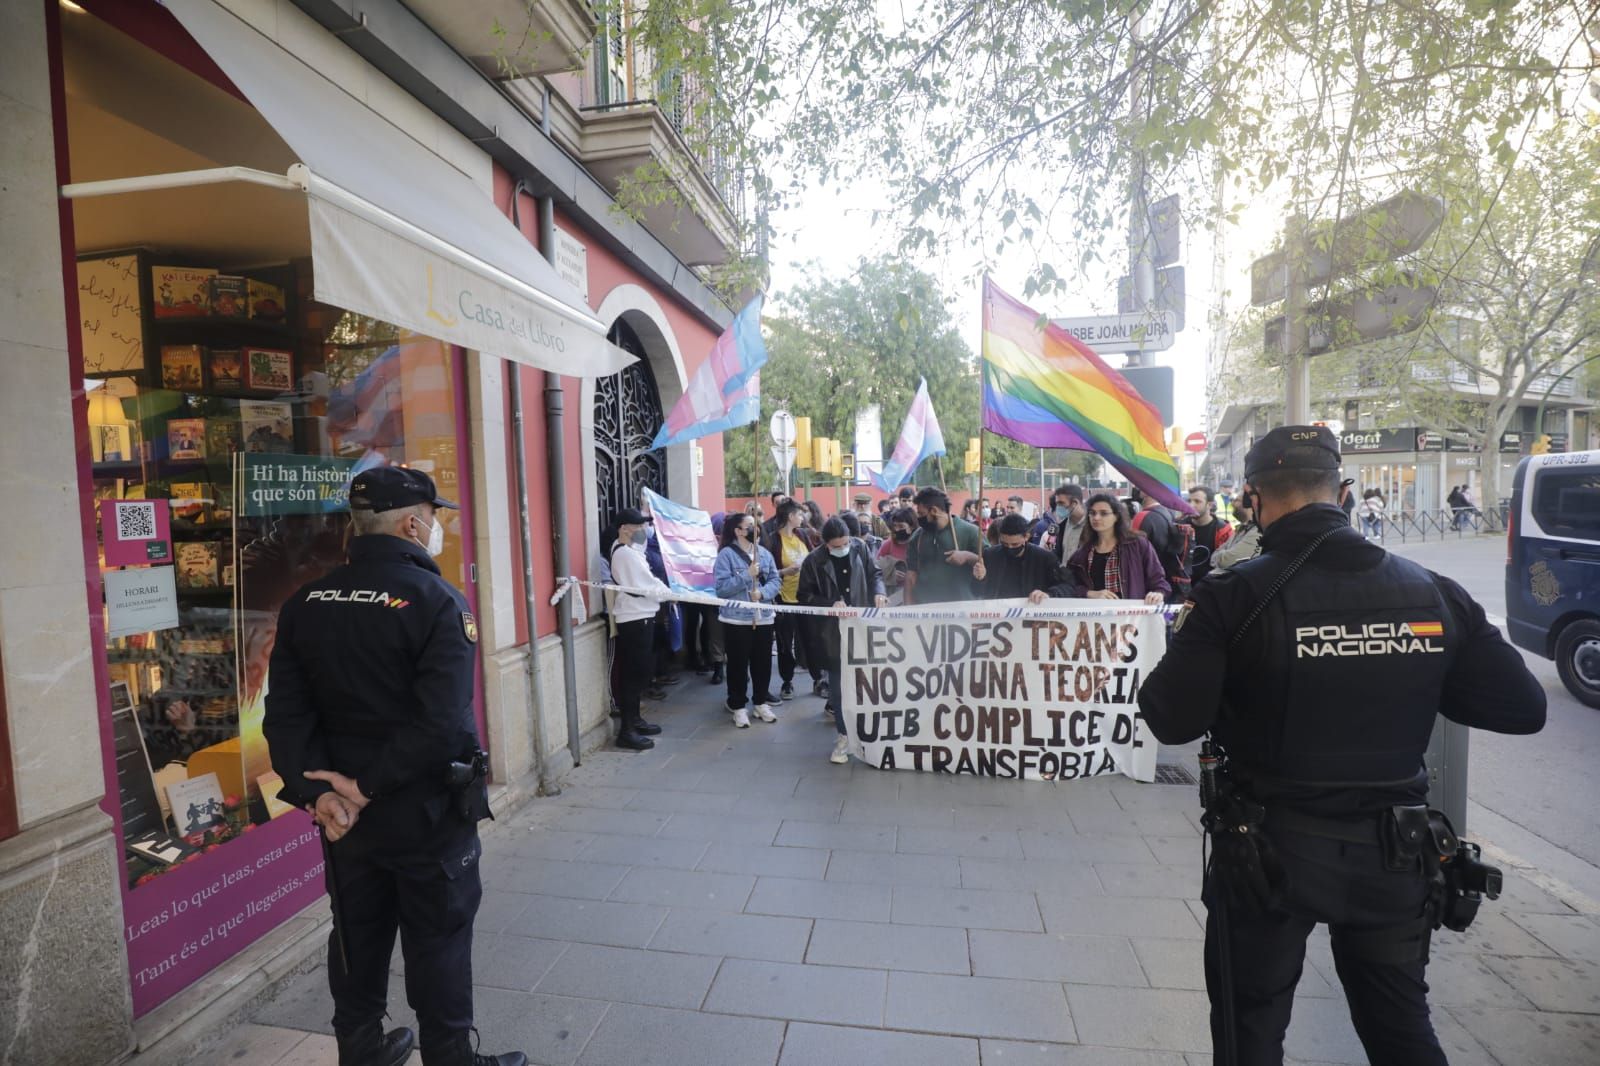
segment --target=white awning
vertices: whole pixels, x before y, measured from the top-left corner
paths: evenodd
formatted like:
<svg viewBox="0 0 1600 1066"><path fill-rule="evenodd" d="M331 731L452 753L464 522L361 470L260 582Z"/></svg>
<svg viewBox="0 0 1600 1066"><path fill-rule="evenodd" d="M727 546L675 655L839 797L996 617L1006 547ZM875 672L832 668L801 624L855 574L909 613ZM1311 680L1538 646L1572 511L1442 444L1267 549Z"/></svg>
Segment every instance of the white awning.
<svg viewBox="0 0 1600 1066"><path fill-rule="evenodd" d="M283 176L237 168L92 182L64 187L63 196L78 197L220 181L244 181L302 190L308 199L315 299L481 352L570 376L597 377L617 373L635 358L608 342L605 329L580 296L531 245L472 180L213 0L164 0L190 34L301 160Z"/></svg>

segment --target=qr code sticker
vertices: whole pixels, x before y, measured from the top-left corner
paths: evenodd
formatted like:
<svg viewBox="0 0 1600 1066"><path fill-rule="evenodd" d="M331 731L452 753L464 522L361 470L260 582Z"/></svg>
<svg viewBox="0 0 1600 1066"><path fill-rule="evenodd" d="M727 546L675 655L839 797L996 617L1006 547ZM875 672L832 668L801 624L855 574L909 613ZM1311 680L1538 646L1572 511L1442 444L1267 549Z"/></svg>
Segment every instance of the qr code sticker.
<svg viewBox="0 0 1600 1066"><path fill-rule="evenodd" d="M119 503L115 509L118 540L150 540L156 537L155 503L150 502Z"/></svg>

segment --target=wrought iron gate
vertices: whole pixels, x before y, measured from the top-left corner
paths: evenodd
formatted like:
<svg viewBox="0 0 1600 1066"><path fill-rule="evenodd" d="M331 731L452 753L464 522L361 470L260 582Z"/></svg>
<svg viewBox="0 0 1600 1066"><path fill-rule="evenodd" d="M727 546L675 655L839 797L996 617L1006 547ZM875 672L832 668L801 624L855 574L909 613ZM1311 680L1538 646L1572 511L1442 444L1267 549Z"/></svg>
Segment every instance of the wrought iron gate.
<svg viewBox="0 0 1600 1066"><path fill-rule="evenodd" d="M668 494L665 450L650 450L650 445L664 421L658 389L643 347L634 331L619 319L608 336L612 343L639 358L623 371L597 380L594 420L597 489L601 528L608 526L619 509L638 506L641 488L647 487L664 496Z"/></svg>

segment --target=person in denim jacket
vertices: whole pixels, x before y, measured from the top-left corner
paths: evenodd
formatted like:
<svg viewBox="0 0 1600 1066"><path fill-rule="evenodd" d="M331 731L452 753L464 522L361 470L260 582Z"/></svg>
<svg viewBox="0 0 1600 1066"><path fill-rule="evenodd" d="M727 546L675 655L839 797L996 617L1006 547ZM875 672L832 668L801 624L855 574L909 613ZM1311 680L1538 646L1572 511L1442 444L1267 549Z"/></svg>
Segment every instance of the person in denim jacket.
<svg viewBox="0 0 1600 1066"><path fill-rule="evenodd" d="M777 721L769 705L775 701L770 689L775 611L755 605L775 602L782 582L771 553L758 543L756 521L748 515L730 515L725 519L713 572L716 596L723 599L750 602L752 606L722 605L718 615L723 627L727 665L726 674L727 694L726 707L737 728L747 728L751 722L746 700L753 697L755 717L767 723Z"/></svg>

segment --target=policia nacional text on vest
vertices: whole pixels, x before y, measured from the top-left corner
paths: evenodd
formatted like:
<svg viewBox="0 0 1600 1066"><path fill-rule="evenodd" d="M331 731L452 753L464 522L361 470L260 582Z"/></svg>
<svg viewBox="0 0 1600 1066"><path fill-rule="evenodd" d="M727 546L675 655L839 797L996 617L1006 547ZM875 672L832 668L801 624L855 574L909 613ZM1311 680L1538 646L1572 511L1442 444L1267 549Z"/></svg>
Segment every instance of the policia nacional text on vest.
<svg viewBox="0 0 1600 1066"><path fill-rule="evenodd" d="M1205 960L1217 1063L1278 1063L1308 934L1317 923L1326 923L1355 1027L1372 1063L1445 1064L1429 1019L1424 978L1431 933L1442 925L1465 929L1482 896L1498 894L1498 877L1436 812L1429 812L1423 756L1437 716L1504 733L1532 733L1544 725L1545 694L1516 653L1459 585L1363 540L1334 502L1340 460L1336 439L1324 427L1274 429L1246 458L1246 479L1257 492L1251 503L1266 521L1261 557L1200 581L1177 619L1168 651L1139 692L1141 711L1159 741L1177 745L1209 734L1200 765L1211 856L1202 893L1208 912Z"/></svg>

